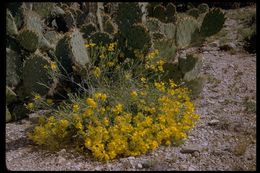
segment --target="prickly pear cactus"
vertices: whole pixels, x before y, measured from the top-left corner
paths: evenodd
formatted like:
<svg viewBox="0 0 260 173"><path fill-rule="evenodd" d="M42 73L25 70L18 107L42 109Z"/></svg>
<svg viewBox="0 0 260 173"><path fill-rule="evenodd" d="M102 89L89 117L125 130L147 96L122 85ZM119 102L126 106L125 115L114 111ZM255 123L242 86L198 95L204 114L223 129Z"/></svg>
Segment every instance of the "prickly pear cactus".
<svg viewBox="0 0 260 173"><path fill-rule="evenodd" d="M208 13L207 12L203 20L200 31L201 35L205 37L208 37L217 33L222 29L225 21L226 20L225 15L219 8L213 8L215 9L211 9Z"/></svg>
<svg viewBox="0 0 260 173"><path fill-rule="evenodd" d="M166 14L166 8L165 7L161 5L158 5L154 7L153 12L153 16L158 19L162 22L166 22L167 21Z"/></svg>
<svg viewBox="0 0 260 173"><path fill-rule="evenodd" d="M187 81L190 81L196 79L198 77L200 70L202 66L202 57L198 54L194 54L190 53L183 57L181 57L177 60L179 60L179 66L181 70L184 75L183 79Z"/></svg>
<svg viewBox="0 0 260 173"><path fill-rule="evenodd" d="M160 31L161 23L157 18L156 18L151 17L147 19L146 24L147 29L152 32L156 32Z"/></svg>
<svg viewBox="0 0 260 173"><path fill-rule="evenodd" d="M11 3L7 3L7 5L8 11L9 9L13 17L16 24L18 30L22 27L23 21L23 8L21 8L22 6L22 2L18 3L20 2L9 2Z"/></svg>
<svg viewBox="0 0 260 173"><path fill-rule="evenodd" d="M127 33L131 25L135 24L133 23L137 23L141 22L142 14L141 15L141 10L137 2L125 3L119 3L118 8L118 10L116 16L116 22L118 26L119 30L125 33Z"/></svg>
<svg viewBox="0 0 260 173"><path fill-rule="evenodd" d="M68 31L76 26L76 21L74 15L68 10L67 10L64 12L66 13L56 18L56 22L58 27L58 31L68 32Z"/></svg>
<svg viewBox="0 0 260 173"><path fill-rule="evenodd" d="M30 96L34 93L33 92L37 93L41 95L46 95L54 82L52 78L48 75L48 69L46 68L50 67L50 59L39 52L35 52L37 53L31 55L25 62L25 64L23 68L22 81L23 79L23 91L20 95L26 96Z"/></svg>
<svg viewBox="0 0 260 173"><path fill-rule="evenodd" d="M55 31L47 31L44 35L44 36L51 45L57 45L57 43L62 37L62 35Z"/></svg>
<svg viewBox="0 0 260 173"><path fill-rule="evenodd" d="M150 33L151 35L151 39L154 40L156 40L154 42L157 40L163 39L167 37L166 36L164 33L158 32L154 32Z"/></svg>
<svg viewBox="0 0 260 173"><path fill-rule="evenodd" d="M90 35L98 30L96 25L93 23L90 23L82 25L80 30L83 34L83 38L87 39L88 37L89 39Z"/></svg>
<svg viewBox="0 0 260 173"><path fill-rule="evenodd" d="M32 10L38 13L41 18L44 19L48 18L51 14L51 12L54 8L55 7L55 3L51 2L33 2L32 5Z"/></svg>
<svg viewBox="0 0 260 173"><path fill-rule="evenodd" d="M177 83L178 83L182 80L183 76L183 74L179 68L179 67L178 63L174 62L175 63L170 62L166 62L163 66L163 68L165 72L165 74L164 79L166 80L171 79L175 81Z"/></svg>
<svg viewBox="0 0 260 173"><path fill-rule="evenodd" d="M58 60L61 64L66 70L68 72L72 72L72 66L84 67L89 61L87 50L86 51L84 40L81 33L76 29L72 30L74 31L69 32L61 39L59 41L56 47L55 53ZM63 72L62 67L59 67Z"/></svg>
<svg viewBox="0 0 260 173"><path fill-rule="evenodd" d="M191 8L193 9L189 9L187 12L187 14L196 18L196 20L199 16L200 12L197 8Z"/></svg>
<svg viewBox="0 0 260 173"><path fill-rule="evenodd" d="M198 23L197 22L194 18L188 16L183 18L178 21L176 29L176 45L180 48L184 48L190 45L191 44L192 36L198 27Z"/></svg>
<svg viewBox="0 0 260 173"><path fill-rule="evenodd" d="M176 47L174 41L175 40L170 39L166 40L168 39L162 39L158 40L155 40L154 43L153 47L154 49L158 49L159 51L159 55L157 56L162 57L167 60L174 61L174 59L176 52Z"/></svg>
<svg viewBox="0 0 260 173"><path fill-rule="evenodd" d="M12 117L11 118L11 113L10 113L8 108L7 107L6 105L6 122L7 122L11 121Z"/></svg>
<svg viewBox="0 0 260 173"><path fill-rule="evenodd" d="M205 13L209 11L209 6L205 3L201 3L203 4L199 4L198 7L197 7L200 13L200 14Z"/></svg>
<svg viewBox="0 0 260 173"><path fill-rule="evenodd" d="M17 38L21 46L26 50L31 52L35 52L39 46L40 38L39 34L33 30L28 30L27 29L20 31L20 32Z"/></svg>
<svg viewBox="0 0 260 173"><path fill-rule="evenodd" d="M103 27L104 31L110 34L115 34L117 32L117 28L116 24L111 21L113 20L106 20L103 25Z"/></svg>
<svg viewBox="0 0 260 173"><path fill-rule="evenodd" d="M22 68L22 62L20 57L18 53L8 48L6 48L6 84L9 86L17 86L20 81L20 77Z"/></svg>
<svg viewBox="0 0 260 173"><path fill-rule="evenodd" d="M18 32L15 22L15 21L10 11L7 9L6 12L6 32L8 35L15 36L19 33Z"/></svg>
<svg viewBox="0 0 260 173"><path fill-rule="evenodd" d="M110 35L106 32L96 32L91 34L89 40L91 40L89 41L98 45L106 45L110 43L111 43L112 39Z"/></svg>
<svg viewBox="0 0 260 173"><path fill-rule="evenodd" d="M24 28L35 31L37 34L41 36L44 30L43 27L43 23L40 18L40 17L36 12L28 10L27 10L25 11L24 12Z"/></svg>
<svg viewBox="0 0 260 173"><path fill-rule="evenodd" d="M10 87L6 86L6 103L8 104L16 100L16 94Z"/></svg>
<svg viewBox="0 0 260 173"><path fill-rule="evenodd" d="M170 22L175 22L176 18L175 16L176 12L176 7L173 3L169 3L168 5L167 3L166 10L166 14L167 20L166 18L168 24Z"/></svg>
<svg viewBox="0 0 260 173"><path fill-rule="evenodd" d="M138 49L145 53L147 53L149 49L151 46L151 38L146 27L141 24L137 24L130 28L130 29L128 34L126 35L125 36L127 40L127 46L128 46L134 49Z"/></svg>
<svg viewBox="0 0 260 173"><path fill-rule="evenodd" d="M162 23L161 26L160 31L165 34L167 39L175 39L176 25L172 23Z"/></svg>

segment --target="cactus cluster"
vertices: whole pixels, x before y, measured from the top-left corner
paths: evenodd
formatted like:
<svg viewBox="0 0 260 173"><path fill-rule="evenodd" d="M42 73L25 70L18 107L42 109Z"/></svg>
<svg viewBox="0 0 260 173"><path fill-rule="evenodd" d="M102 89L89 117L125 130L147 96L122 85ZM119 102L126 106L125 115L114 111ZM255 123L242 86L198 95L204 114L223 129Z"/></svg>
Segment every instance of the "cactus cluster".
<svg viewBox="0 0 260 173"><path fill-rule="evenodd" d="M154 6L152 5L148 6L149 10L148 8L148 13L149 17L154 17L158 19L162 22L168 23L173 22L175 22L176 18L176 7L173 3L169 3L165 6L164 6L160 4L154 5Z"/></svg>
<svg viewBox="0 0 260 173"><path fill-rule="evenodd" d="M24 103L32 98L31 95L34 91L43 96L50 95L50 90L56 92L57 80L52 78L48 77L46 68L52 62L58 60L57 65L58 69L64 74L73 76L82 75L79 71L83 69L90 62L88 50L85 46L86 43L107 44L113 42L117 42L118 47L127 58L137 59L136 51L142 52L144 55L152 49L159 49L159 56L164 58L168 61L164 66L168 78L172 78L177 80L196 81L201 63L201 59L196 55L187 55L184 59L177 57L179 51L191 46L195 43L202 43L205 38L217 33L223 26L225 19L225 14L219 9L209 9L206 3L198 5L196 9L191 8L187 14L181 15L177 13L176 4L172 3L148 3L145 10L138 2L116 3L97 3L93 2L75 3L43 3L39 2L27 3L8 3L6 13L6 49L7 69L6 84L14 94L15 99L6 101L7 111L14 117L20 117L17 112L27 112L22 109ZM58 80L60 87L63 81ZM17 108L14 103L17 103Z"/></svg>

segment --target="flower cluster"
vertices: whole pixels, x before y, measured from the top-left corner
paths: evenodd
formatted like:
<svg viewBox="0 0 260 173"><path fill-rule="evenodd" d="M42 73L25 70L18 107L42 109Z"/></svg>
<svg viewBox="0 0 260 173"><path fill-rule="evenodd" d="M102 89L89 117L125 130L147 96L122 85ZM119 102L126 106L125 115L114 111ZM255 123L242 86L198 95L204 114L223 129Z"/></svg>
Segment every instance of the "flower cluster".
<svg viewBox="0 0 260 173"><path fill-rule="evenodd" d="M93 93L91 97L85 98L85 104L72 103L73 115L67 119L55 119L51 117L46 121L35 128L30 137L38 144L45 145L50 145L49 138L56 135L62 139L69 134L78 134L79 141L83 143L85 148L92 153L95 158L102 160L108 160L123 156L135 156L146 153L157 148L162 144L168 145L186 138L188 130L192 128L199 116L194 111L194 106L187 95L188 91L184 88L176 88L176 84L172 81L163 83L159 82L149 85L148 89L140 88L129 92L131 99L127 105L117 102L113 102L108 94L100 92ZM74 127L69 129L69 126Z"/></svg>

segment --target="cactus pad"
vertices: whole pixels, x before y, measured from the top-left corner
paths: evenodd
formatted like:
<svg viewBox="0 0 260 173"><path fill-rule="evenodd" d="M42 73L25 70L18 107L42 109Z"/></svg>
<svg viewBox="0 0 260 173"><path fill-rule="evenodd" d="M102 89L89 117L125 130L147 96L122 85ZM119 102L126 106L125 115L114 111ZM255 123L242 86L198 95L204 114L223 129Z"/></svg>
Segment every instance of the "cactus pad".
<svg viewBox="0 0 260 173"><path fill-rule="evenodd" d="M207 13L206 14L203 20L201 27L200 32L202 36L207 37L215 34L219 32L223 27L225 20L226 20L225 15L220 9L216 8L211 10Z"/></svg>
<svg viewBox="0 0 260 173"><path fill-rule="evenodd" d="M192 36L198 27L198 23L197 22L194 18L190 17L185 17L181 19L180 20L177 24L176 33L176 43L179 48L183 48L189 46L192 40Z"/></svg>
<svg viewBox="0 0 260 173"><path fill-rule="evenodd" d="M21 73L22 63L21 58L20 58L18 53L8 48L6 48L6 84L9 86L17 86L20 81L20 77Z"/></svg>
<svg viewBox="0 0 260 173"><path fill-rule="evenodd" d="M40 37L38 33L34 31L30 30L24 30L20 32L17 38L21 46L25 49L31 52L35 52L39 45L40 39Z"/></svg>
<svg viewBox="0 0 260 173"><path fill-rule="evenodd" d="M16 36L18 33L17 27L16 26L15 21L10 11L7 9L6 12L6 32L7 34Z"/></svg>
<svg viewBox="0 0 260 173"><path fill-rule="evenodd" d="M48 72L46 66L48 67L50 66L50 62L49 58L45 56L38 52L29 57L25 62L23 69L22 80L23 78L23 92L24 96L29 96L34 92L43 95L47 94L49 90L50 89L46 87L51 87L53 83L53 79L48 75ZM47 86L44 86L39 83L41 83Z"/></svg>

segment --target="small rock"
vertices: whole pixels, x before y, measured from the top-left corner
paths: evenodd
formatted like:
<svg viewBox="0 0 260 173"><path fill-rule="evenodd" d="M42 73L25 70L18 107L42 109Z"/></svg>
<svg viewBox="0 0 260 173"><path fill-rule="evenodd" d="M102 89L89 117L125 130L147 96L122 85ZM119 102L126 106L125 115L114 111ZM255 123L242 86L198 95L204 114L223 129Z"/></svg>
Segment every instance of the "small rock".
<svg viewBox="0 0 260 173"><path fill-rule="evenodd" d="M198 169L194 166L192 165L188 167L188 171L196 171Z"/></svg>
<svg viewBox="0 0 260 173"><path fill-rule="evenodd" d="M187 146L181 147L183 148L179 151L182 153L189 154L193 153L197 151L198 152L200 152L201 148L199 146L195 145L191 145Z"/></svg>
<svg viewBox="0 0 260 173"><path fill-rule="evenodd" d="M208 124L208 125L213 126L217 125L219 122L219 120L215 119L211 120Z"/></svg>
<svg viewBox="0 0 260 173"><path fill-rule="evenodd" d="M215 41L211 43L208 45L211 47L219 47L220 43L219 45L219 41Z"/></svg>
<svg viewBox="0 0 260 173"><path fill-rule="evenodd" d="M61 164L65 162L66 160L64 157L60 156L58 156L57 161L60 165Z"/></svg>
<svg viewBox="0 0 260 173"><path fill-rule="evenodd" d="M138 163L137 168L142 169L142 167L143 167L141 163Z"/></svg>
<svg viewBox="0 0 260 173"><path fill-rule="evenodd" d="M101 167L99 166L94 169L96 171L101 171Z"/></svg>
<svg viewBox="0 0 260 173"><path fill-rule="evenodd" d="M207 102L212 103L210 104L215 104L215 101L207 100Z"/></svg>
<svg viewBox="0 0 260 173"><path fill-rule="evenodd" d="M197 158L198 156L199 158L199 152L197 151L196 150L193 154L193 156Z"/></svg>
<svg viewBox="0 0 260 173"><path fill-rule="evenodd" d="M66 149L63 149L58 152L59 155L63 155L66 154Z"/></svg>

